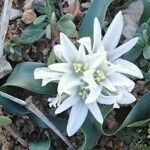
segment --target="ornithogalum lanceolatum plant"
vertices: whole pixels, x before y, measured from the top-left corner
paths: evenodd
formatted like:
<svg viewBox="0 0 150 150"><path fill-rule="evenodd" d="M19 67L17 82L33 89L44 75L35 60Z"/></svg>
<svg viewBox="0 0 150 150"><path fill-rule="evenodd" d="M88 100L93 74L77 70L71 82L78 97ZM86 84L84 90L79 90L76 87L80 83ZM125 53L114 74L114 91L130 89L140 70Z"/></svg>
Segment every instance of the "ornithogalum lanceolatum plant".
<svg viewBox="0 0 150 150"><path fill-rule="evenodd" d="M34 79L42 79L42 86L44 86L50 82L57 82L58 86L57 90L58 94L56 98L51 98L47 101L51 102L48 105L57 107L55 113L58 114L70 108L71 109L67 126L67 132L70 137L77 132L80 128L84 122L89 110L96 120L101 124L103 123L103 117L100 109L98 104L113 105L114 108L118 108L122 105L127 105L133 103L136 99L131 93L134 87L135 83L125 75L130 75L139 78L144 78L141 72L136 65L121 58L120 57L134 47L138 40L138 37L136 37L123 44L119 46L118 45L121 35L123 28L123 19L122 14L123 13L119 12L114 19L110 25L105 35L102 37L100 24L97 18L94 19L93 42L91 42L91 37L83 37L77 41L80 45L78 50L74 45L63 33L60 33L60 44L54 46L54 50L55 54L62 62L52 64L47 67L36 68L34 72Z"/></svg>

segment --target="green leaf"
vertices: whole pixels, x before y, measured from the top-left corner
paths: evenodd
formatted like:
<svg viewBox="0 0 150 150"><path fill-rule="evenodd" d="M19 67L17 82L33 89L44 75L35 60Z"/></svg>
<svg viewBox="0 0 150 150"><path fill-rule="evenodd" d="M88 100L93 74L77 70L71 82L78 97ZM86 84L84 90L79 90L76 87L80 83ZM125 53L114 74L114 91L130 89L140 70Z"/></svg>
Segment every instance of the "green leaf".
<svg viewBox="0 0 150 150"><path fill-rule="evenodd" d="M52 33L51 29L51 25L49 23L46 27L46 38L51 39L51 31Z"/></svg>
<svg viewBox="0 0 150 150"><path fill-rule="evenodd" d="M140 58L138 57L142 54L143 50L141 47L134 46L136 47L133 48L128 52L123 55L123 59L125 59L129 61L134 61L138 58Z"/></svg>
<svg viewBox="0 0 150 150"><path fill-rule="evenodd" d="M42 80L35 80L33 74L35 69L39 67L44 67L47 65L43 63L27 62L26 63L22 63L17 65L14 69L13 71L6 82L3 86L14 86L29 90L30 91L43 94L51 95L55 95L57 94L56 90L57 88L57 84L53 83L51 83L47 85L42 87L41 84L42 84Z"/></svg>
<svg viewBox="0 0 150 150"><path fill-rule="evenodd" d="M150 68L147 73L144 75L145 79L146 82L150 82Z"/></svg>
<svg viewBox="0 0 150 150"><path fill-rule="evenodd" d="M47 16L46 15L42 15L37 18L36 19L33 23L34 25L38 25L42 23L43 21L44 23L44 19L45 20Z"/></svg>
<svg viewBox="0 0 150 150"><path fill-rule="evenodd" d="M45 3L44 5L43 1L38 2L36 3L35 1L32 5L32 7L41 14L45 14Z"/></svg>
<svg viewBox="0 0 150 150"><path fill-rule="evenodd" d="M42 38L45 34L45 30L41 28L44 26L40 25L42 26L31 26L29 29L29 27L25 30L24 31L21 36L21 43L30 44L31 44L37 41Z"/></svg>
<svg viewBox="0 0 150 150"><path fill-rule="evenodd" d="M58 24L61 32L65 33L67 36L72 38L77 36L77 32L75 24L73 22L73 18L71 14L67 14L63 16L59 19Z"/></svg>
<svg viewBox="0 0 150 150"><path fill-rule="evenodd" d="M139 100L138 101L136 104L125 119L118 129L117 129L114 131L110 131L106 132L103 127L105 126L103 125L102 127L99 123L99 127L97 123L97 126L101 132L105 135L110 136L116 134L116 133L124 128L129 126L132 125L132 128L134 124L132 123L139 122L142 126L145 122L146 124L145 120L150 119L150 108L149 110L150 105L149 100L150 96L150 92L146 94ZM106 115L104 118L105 118L108 116ZM137 124L134 125L137 126ZM143 121L144 123L141 122ZM109 112L108 113L109 115Z"/></svg>
<svg viewBox="0 0 150 150"><path fill-rule="evenodd" d="M54 64L56 60L56 56L54 52L54 50L52 50L48 58L47 63L49 65Z"/></svg>
<svg viewBox="0 0 150 150"><path fill-rule="evenodd" d="M83 21L80 28L79 33L79 37L82 37L89 36L93 35L93 27L94 19L96 16L99 20L102 27L104 21L107 9L109 5L113 0L94 0L90 8Z"/></svg>
<svg viewBox="0 0 150 150"><path fill-rule="evenodd" d="M10 100L5 98L1 96L0 97L0 105L7 111L14 114L19 114L20 115L27 114L30 112L22 106L14 102L10 101Z"/></svg>
<svg viewBox="0 0 150 150"><path fill-rule="evenodd" d="M49 141L45 141L41 142L37 142L31 143L29 145L29 150L50 150L51 149L50 146L51 142Z"/></svg>
<svg viewBox="0 0 150 150"><path fill-rule="evenodd" d="M51 18L51 20L50 21L53 26L55 26L57 22L56 14L53 12Z"/></svg>
<svg viewBox="0 0 150 150"><path fill-rule="evenodd" d="M143 55L145 59L150 59L150 45L148 45L144 47L143 50Z"/></svg>
<svg viewBox="0 0 150 150"><path fill-rule="evenodd" d="M150 1L148 0L144 0L142 1L144 6L143 14L142 14L139 22L141 26L144 22L147 22L150 17Z"/></svg>
<svg viewBox="0 0 150 150"><path fill-rule="evenodd" d="M46 115L47 117L56 127L57 128L61 131L62 131L62 132L66 130L66 125L67 125L65 120L62 119L51 115ZM42 128L48 128L48 126L44 123L36 116L33 114L29 114L29 116L33 124L34 123L36 125L37 125Z"/></svg>
<svg viewBox="0 0 150 150"><path fill-rule="evenodd" d="M85 138L83 144L82 142L82 146L78 149L81 150L89 150L93 149L93 148L98 142L102 134L97 130L96 129L93 123L91 122L90 117L94 117L89 115L81 128L81 129L83 133Z"/></svg>
<svg viewBox="0 0 150 150"><path fill-rule="evenodd" d="M0 116L0 126L6 126L12 123L11 119L5 116Z"/></svg>
<svg viewBox="0 0 150 150"><path fill-rule="evenodd" d="M128 127L138 127L142 126L146 124L149 124L150 120L150 119L145 119L147 120L143 120L135 122L127 126Z"/></svg>

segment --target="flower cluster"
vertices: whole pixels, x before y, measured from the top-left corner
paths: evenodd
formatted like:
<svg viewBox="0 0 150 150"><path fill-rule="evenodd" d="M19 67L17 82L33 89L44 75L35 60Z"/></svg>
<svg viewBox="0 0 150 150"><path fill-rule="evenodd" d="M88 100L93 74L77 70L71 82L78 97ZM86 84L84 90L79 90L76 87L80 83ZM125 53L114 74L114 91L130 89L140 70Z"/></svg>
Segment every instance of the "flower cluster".
<svg viewBox="0 0 150 150"><path fill-rule="evenodd" d="M129 75L140 78L144 78L141 72L136 65L121 58L120 57L134 47L138 39L137 37L132 39L125 43L117 47L120 39L123 28L123 19L122 14L120 11L115 17L103 38L102 36L100 24L96 17L94 20L93 43L90 37L84 37L78 40L79 48L77 49L71 41L62 33L60 33L60 44L56 45L54 48L55 55L59 58L61 62L52 64L47 67L39 68L35 69L34 74L35 79L42 79L42 84L43 86L50 82L58 82L58 89L57 87L58 94L55 99L50 98L48 101L50 106L57 106L55 113L58 114L70 108L71 106L71 109L67 126L67 132L70 137L77 132L82 125L85 120L89 110L98 122L102 124L103 122L103 117L100 109L98 104L113 105L114 108L118 108L122 105L127 105L135 101L135 97L131 93L135 83L125 75Z"/></svg>

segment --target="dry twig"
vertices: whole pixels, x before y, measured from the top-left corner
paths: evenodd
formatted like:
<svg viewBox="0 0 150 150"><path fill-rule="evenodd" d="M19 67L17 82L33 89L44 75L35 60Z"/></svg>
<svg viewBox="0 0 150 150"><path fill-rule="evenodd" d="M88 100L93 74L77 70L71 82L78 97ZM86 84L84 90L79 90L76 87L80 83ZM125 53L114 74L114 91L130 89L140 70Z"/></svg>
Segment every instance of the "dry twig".
<svg viewBox="0 0 150 150"><path fill-rule="evenodd" d="M0 92L0 96L4 97L22 106L23 106L35 115L41 120L50 128L59 136L70 149L74 149L72 145L62 134L55 126L51 121L50 123L50 120L36 107L32 102L27 99L27 101L24 101L18 98L12 96L8 94L1 91Z"/></svg>

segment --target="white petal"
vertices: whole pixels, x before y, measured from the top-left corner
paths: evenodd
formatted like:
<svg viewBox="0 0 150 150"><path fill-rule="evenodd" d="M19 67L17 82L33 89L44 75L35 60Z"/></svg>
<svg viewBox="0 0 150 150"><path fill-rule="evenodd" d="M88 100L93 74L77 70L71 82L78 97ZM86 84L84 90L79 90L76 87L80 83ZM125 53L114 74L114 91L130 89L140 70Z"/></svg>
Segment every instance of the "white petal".
<svg viewBox="0 0 150 150"><path fill-rule="evenodd" d="M119 104L127 105L132 103L136 101L136 99L131 93L126 90L123 90L123 97L119 100L118 101Z"/></svg>
<svg viewBox="0 0 150 150"><path fill-rule="evenodd" d="M102 124L103 122L103 117L99 107L98 106L96 102L92 103L87 105L87 106L90 111L97 121Z"/></svg>
<svg viewBox="0 0 150 150"><path fill-rule="evenodd" d="M37 79L51 78L56 77L61 77L62 73L53 72L52 73L48 67L43 67L39 68L36 68L34 71L34 78Z"/></svg>
<svg viewBox="0 0 150 150"><path fill-rule="evenodd" d="M96 51L99 46L100 48L101 42L101 29L99 21L97 17L94 19L94 26L93 37L94 41L93 46L93 51Z"/></svg>
<svg viewBox="0 0 150 150"><path fill-rule="evenodd" d="M48 75L50 72L49 68L45 67L40 67L42 68L36 68L34 71L34 78L37 79L43 79L44 77L48 77Z"/></svg>
<svg viewBox="0 0 150 150"><path fill-rule="evenodd" d="M90 87L97 87L97 83L94 81L93 74L95 70L88 70L83 73L83 77L80 78L82 78L84 82L88 83Z"/></svg>
<svg viewBox="0 0 150 150"><path fill-rule="evenodd" d="M117 69L118 72L128 74L136 77L141 79L142 78L143 78L142 72L140 70L137 66L130 62L122 59L116 59L118 60L114 61L115 62L113 63L118 65L116 69Z"/></svg>
<svg viewBox="0 0 150 150"><path fill-rule="evenodd" d="M108 105L112 105L113 103L113 108L120 108L120 107L117 103L117 101L121 99L123 96L122 88L121 90L117 88L117 92L114 93L114 92L105 91L107 95L101 95L97 101L98 103Z"/></svg>
<svg viewBox="0 0 150 150"><path fill-rule="evenodd" d="M133 48L137 42L139 38L134 38L125 43L115 49L112 50L108 52L108 58L110 62L111 62L120 57L127 52Z"/></svg>
<svg viewBox="0 0 150 150"><path fill-rule="evenodd" d="M76 93L72 93L72 94L69 98L65 99L63 103L60 105L58 105L60 106L56 109L55 114L58 114L66 110L75 104L80 100L80 97L76 95L78 94Z"/></svg>
<svg viewBox="0 0 150 150"><path fill-rule="evenodd" d="M102 62L106 60L106 52L100 52L102 53L98 52L90 55L87 55L87 63L89 64L89 68L94 69L101 65Z"/></svg>
<svg viewBox="0 0 150 150"><path fill-rule="evenodd" d="M63 49L62 50L63 58L68 62L69 62L73 61L76 57L78 52L76 47L74 45L66 35L62 33L60 33L60 42Z"/></svg>
<svg viewBox="0 0 150 150"><path fill-rule="evenodd" d="M98 103L107 105L111 105L115 103L116 100L117 102L117 100L116 96L106 96L103 95L99 96L99 98L97 100Z"/></svg>
<svg viewBox="0 0 150 150"><path fill-rule="evenodd" d="M68 122L67 126L67 130L68 136L71 136L77 132L80 128L84 122L88 113L88 109L86 105L81 101L79 101L74 105L73 106L70 113Z"/></svg>
<svg viewBox="0 0 150 150"><path fill-rule="evenodd" d="M107 55L107 52L102 44L101 43L98 47L97 45L96 52L102 53L106 53Z"/></svg>
<svg viewBox="0 0 150 150"><path fill-rule="evenodd" d="M54 48L54 52L57 57L61 60L64 61L62 49L63 49L61 45L59 44L57 45L55 45Z"/></svg>
<svg viewBox="0 0 150 150"><path fill-rule="evenodd" d="M120 87L124 86L127 87L133 87L134 89L135 83L134 82L125 76L119 73L114 73L112 74L108 77L109 79L113 84L114 85Z"/></svg>
<svg viewBox="0 0 150 150"><path fill-rule="evenodd" d="M117 70L116 66L113 64L111 64L108 68L107 66L105 73L106 71L106 75L107 77L116 72Z"/></svg>
<svg viewBox="0 0 150 150"><path fill-rule="evenodd" d="M84 38L80 38L77 42L83 45L84 45L88 52L88 53L92 53L91 39L90 37L82 37Z"/></svg>
<svg viewBox="0 0 150 150"><path fill-rule="evenodd" d="M67 91L75 87L76 87L81 84L80 79L81 78L77 78L75 77L71 74L66 73L66 74L63 75L60 79L57 90L59 95L60 95L64 92L65 93L67 93Z"/></svg>
<svg viewBox="0 0 150 150"><path fill-rule="evenodd" d="M96 88L90 88L90 92L88 96L85 101L86 104L92 103L96 101L98 98L101 92L102 87L98 87Z"/></svg>
<svg viewBox="0 0 150 150"><path fill-rule="evenodd" d="M54 71L62 72L66 72L70 73L71 72L70 65L71 64L65 63L54 63L56 64L52 64L48 66L48 68Z"/></svg>
<svg viewBox="0 0 150 150"><path fill-rule="evenodd" d="M49 83L51 82L55 82L60 80L61 77L56 77L52 78L44 78L42 81L42 86L44 86Z"/></svg>
<svg viewBox="0 0 150 150"><path fill-rule="evenodd" d="M107 30L107 31L103 39L103 44L105 48L105 50L109 51L115 48L116 48L117 44L118 45L121 35L123 28L123 17L121 12L119 12L115 17Z"/></svg>
<svg viewBox="0 0 150 150"><path fill-rule="evenodd" d="M76 86L74 86L75 87L71 87L70 89L66 89L68 90L64 92L69 95L70 95L74 92L76 91L77 93L78 90Z"/></svg>
<svg viewBox="0 0 150 150"><path fill-rule="evenodd" d="M77 62L85 62L86 52L85 54L85 49L83 45L81 45L80 44L78 53L77 58Z"/></svg>
<svg viewBox="0 0 150 150"><path fill-rule="evenodd" d="M113 108L120 108L119 104L116 102L115 102L113 106Z"/></svg>
<svg viewBox="0 0 150 150"><path fill-rule="evenodd" d="M100 84L109 90L115 92L116 90L115 86L112 84L110 80L106 78L106 79L100 82Z"/></svg>

